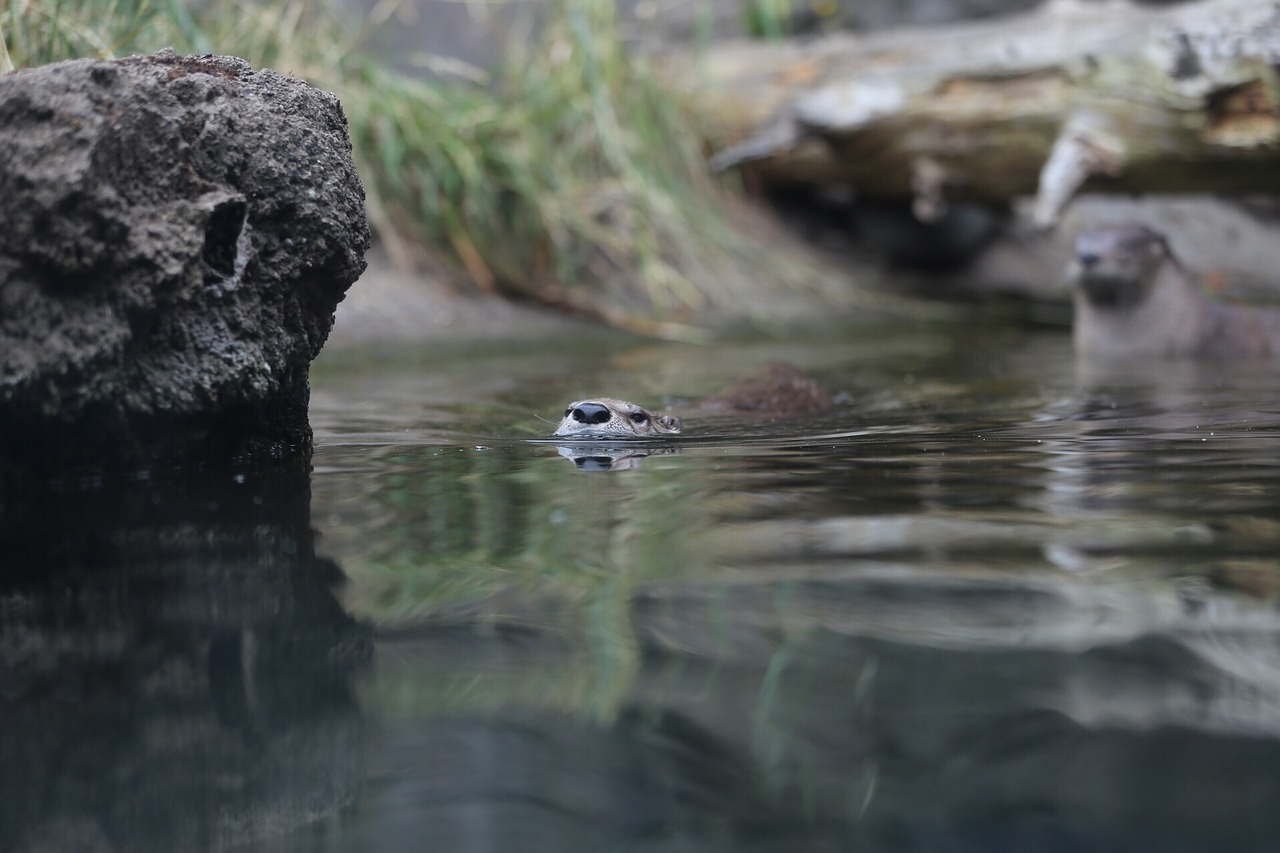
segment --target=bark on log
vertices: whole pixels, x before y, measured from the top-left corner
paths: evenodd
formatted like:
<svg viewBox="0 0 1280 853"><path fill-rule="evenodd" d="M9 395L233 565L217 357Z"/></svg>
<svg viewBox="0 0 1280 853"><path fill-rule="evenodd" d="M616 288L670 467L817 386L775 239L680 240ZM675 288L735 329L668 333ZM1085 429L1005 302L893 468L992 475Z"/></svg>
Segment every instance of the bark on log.
<svg viewBox="0 0 1280 853"><path fill-rule="evenodd" d="M767 180L844 184L870 196L915 198L922 218L938 213L944 197L1001 201L1036 193L1036 220L1050 225L1079 186L1126 192L1280 192L1280 6L1255 0L1206 0L1172 8L1056 0L1032 14L994 21L857 36L844 34L803 43L724 45L678 74L699 100L712 128L726 139L743 139L712 158L717 170L752 161Z"/></svg>

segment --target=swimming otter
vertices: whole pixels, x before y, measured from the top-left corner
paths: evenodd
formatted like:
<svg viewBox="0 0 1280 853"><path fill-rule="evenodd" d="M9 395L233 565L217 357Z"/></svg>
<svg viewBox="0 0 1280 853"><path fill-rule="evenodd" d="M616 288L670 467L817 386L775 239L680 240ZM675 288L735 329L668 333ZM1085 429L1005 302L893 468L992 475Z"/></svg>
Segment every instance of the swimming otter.
<svg viewBox="0 0 1280 853"><path fill-rule="evenodd" d="M818 383L791 365L771 362L759 373L745 378L719 393L693 404L698 408L711 411L739 412L772 421L818 414L830 410L834 404L831 394ZM680 434L682 427L681 418L652 413L633 403L611 398L592 398L572 403L565 411L564 417L553 435L559 437L590 438L642 438Z"/></svg>
<svg viewBox="0 0 1280 853"><path fill-rule="evenodd" d="M1139 225L1098 226L1081 232L1075 240L1075 304L1074 343L1078 354L1111 358L1168 357L1244 358L1280 355L1280 314L1218 303L1207 298L1195 285L1160 233Z"/></svg>
<svg viewBox="0 0 1280 853"><path fill-rule="evenodd" d="M662 414L654 414L631 402L610 398L592 398L571 403L566 409L562 421L552 435L561 437L604 439L615 438L644 438L679 434L683 425L678 417Z"/></svg>

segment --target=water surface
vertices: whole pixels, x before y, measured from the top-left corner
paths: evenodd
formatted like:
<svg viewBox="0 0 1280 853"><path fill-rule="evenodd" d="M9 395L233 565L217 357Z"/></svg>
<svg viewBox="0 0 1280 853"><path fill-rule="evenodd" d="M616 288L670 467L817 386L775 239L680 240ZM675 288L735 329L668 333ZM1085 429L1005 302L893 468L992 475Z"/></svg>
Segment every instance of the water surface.
<svg viewBox="0 0 1280 853"><path fill-rule="evenodd" d="M390 825L431 825L456 849L1212 849L1273 848L1280 822L1266 805L1280 790L1280 622L1275 614L1279 416L1270 366L1076 365L1065 335L897 327L813 341L705 348L600 342L475 360L428 354L372 377L367 370L321 374L314 411L320 437L314 503L322 544L353 578L343 600L384 628L363 698L378 727L365 796L338 836L383 845ZM748 422L699 414L690 402L773 359L798 363L839 394L836 412L817 419ZM547 434L565 402L593 393L618 395L682 414L687 432L679 441L599 449L520 440Z"/></svg>
<svg viewBox="0 0 1280 853"><path fill-rule="evenodd" d="M6 800L0 848L86 837L111 849L245 846L305 850L571 850L1273 850L1280 835L1280 584L1279 409L1270 365L1076 365L1063 333L892 325L793 341L747 341L702 348L610 337L322 358L313 374L314 472L301 482L254 474L216 486L143 486L45 509L92 515L91 533L52 548L37 524L21 543L57 580L25 583L0 602L71 625L70 637L129 650L127 659L52 649L59 632L46 628L5 648L28 680L8 692L22 719L3 737ZM693 403L760 365L785 359L837 392L835 411L817 418L749 420L699 413ZM592 394L619 396L683 416L686 435L664 442L563 445L546 439L568 401ZM70 657L77 669L68 698L50 668Z"/></svg>

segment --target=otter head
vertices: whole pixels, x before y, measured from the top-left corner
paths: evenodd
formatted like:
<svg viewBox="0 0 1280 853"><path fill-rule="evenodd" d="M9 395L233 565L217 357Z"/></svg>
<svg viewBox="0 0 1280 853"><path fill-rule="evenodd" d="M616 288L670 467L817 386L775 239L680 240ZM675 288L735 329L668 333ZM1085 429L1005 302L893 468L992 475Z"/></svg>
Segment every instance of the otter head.
<svg viewBox="0 0 1280 853"><path fill-rule="evenodd" d="M575 402L566 408L563 419L553 434L558 437L614 439L621 438L648 438L679 434L682 426L680 419L672 416L652 413L633 403L609 398L594 398Z"/></svg>
<svg viewBox="0 0 1280 853"><path fill-rule="evenodd" d="M1176 263L1163 235L1140 225L1112 225L1095 227L1082 231L1075 240L1075 280L1085 298L1095 305L1105 307L1124 307L1137 304L1145 297L1154 283L1161 266L1167 261Z"/></svg>

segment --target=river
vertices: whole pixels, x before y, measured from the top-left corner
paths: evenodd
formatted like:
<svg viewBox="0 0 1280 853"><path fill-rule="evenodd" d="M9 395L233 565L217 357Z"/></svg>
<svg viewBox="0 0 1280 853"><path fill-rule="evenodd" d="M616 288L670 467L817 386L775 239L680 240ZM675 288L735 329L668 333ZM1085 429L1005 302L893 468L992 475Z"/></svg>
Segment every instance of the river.
<svg viewBox="0 0 1280 853"><path fill-rule="evenodd" d="M317 444L311 472L154 473L120 484L79 483L34 500L3 531L15 570L0 590L4 725L0 737L0 848L538 851L1273 850L1280 832L1280 467L1280 409L1271 365L1077 364L1061 331L885 322L787 340L748 337L711 346L653 343L601 332L546 340L323 355L313 372L312 420ZM777 360L800 366L837 395L833 412L809 419L701 414L692 401ZM558 444L546 438L569 401L593 394L622 397L684 417L684 435L656 443Z"/></svg>

